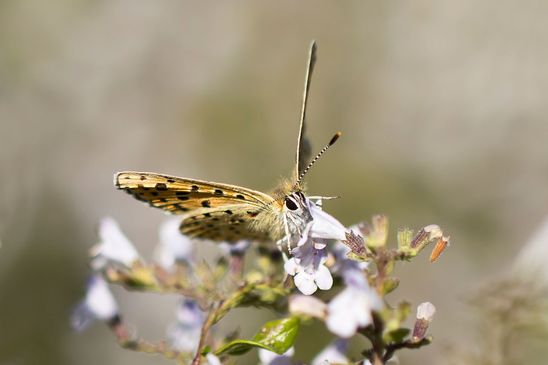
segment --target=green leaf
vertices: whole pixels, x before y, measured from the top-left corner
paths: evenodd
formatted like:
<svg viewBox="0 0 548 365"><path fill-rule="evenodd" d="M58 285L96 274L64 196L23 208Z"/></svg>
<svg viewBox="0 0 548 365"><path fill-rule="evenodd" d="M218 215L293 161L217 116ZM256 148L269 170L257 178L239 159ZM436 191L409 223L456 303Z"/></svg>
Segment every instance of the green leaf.
<svg viewBox="0 0 548 365"><path fill-rule="evenodd" d="M409 335L410 331L410 329L402 327L388 332L383 335L383 339L385 343L398 343L403 342L404 339Z"/></svg>
<svg viewBox="0 0 548 365"><path fill-rule="evenodd" d="M252 340L235 340L223 346L216 351L216 355L240 355L246 353L254 347L262 348L280 354L285 353L294 343L299 326L300 320L296 317L283 318L284 319L267 322L259 332L254 336Z"/></svg>
<svg viewBox="0 0 548 365"><path fill-rule="evenodd" d="M399 285L399 279L395 278L386 278L383 284L382 289L382 294L385 295L391 292L396 289Z"/></svg>

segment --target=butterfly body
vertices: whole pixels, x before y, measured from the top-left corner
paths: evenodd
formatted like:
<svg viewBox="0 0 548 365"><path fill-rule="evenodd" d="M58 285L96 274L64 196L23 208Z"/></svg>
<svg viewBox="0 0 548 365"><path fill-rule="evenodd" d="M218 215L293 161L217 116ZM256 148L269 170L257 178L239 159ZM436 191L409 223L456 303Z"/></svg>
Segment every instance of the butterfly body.
<svg viewBox="0 0 548 365"><path fill-rule="evenodd" d="M290 179L283 180L273 192L269 194L239 186L154 173L126 171L115 174L114 183L117 188L125 191L137 199L172 214L183 214L180 230L183 234L193 237L219 241L234 242L244 239L248 240L269 241L278 243L283 239L287 240L288 245L296 235L300 235L312 218L310 211L310 202L303 192L302 178L314 163L339 137L341 133L337 133L315 158L310 161L310 144L305 135L305 120L310 78L316 58L316 46L313 41L310 50L306 77L296 155L295 166Z"/></svg>

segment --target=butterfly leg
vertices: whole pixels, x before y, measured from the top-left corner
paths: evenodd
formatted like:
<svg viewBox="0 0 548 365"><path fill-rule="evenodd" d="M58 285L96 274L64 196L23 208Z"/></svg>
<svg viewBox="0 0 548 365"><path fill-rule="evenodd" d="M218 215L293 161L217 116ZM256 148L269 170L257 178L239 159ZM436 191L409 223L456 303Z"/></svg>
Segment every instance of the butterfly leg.
<svg viewBox="0 0 548 365"><path fill-rule="evenodd" d="M285 216L284 214L284 227L285 233L286 247L289 255L290 253L291 255L291 233L289 227L286 214Z"/></svg>

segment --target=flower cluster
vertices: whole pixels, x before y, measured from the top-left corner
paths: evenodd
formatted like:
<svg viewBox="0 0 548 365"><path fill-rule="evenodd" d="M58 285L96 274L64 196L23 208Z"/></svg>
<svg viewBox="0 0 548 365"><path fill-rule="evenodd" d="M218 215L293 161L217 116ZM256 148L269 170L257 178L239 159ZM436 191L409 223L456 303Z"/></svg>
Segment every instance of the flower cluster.
<svg viewBox="0 0 548 365"><path fill-rule="evenodd" d="M282 263L274 248L265 248L244 240L234 244L219 244L218 258L212 262L196 259L193 240L179 234L179 220L169 220L160 227L158 245L155 250L154 261L149 263L141 256L113 219L105 218L99 224L99 243L91 249L93 275L88 282L86 296L74 311L71 321L75 330L83 330L94 320L107 323L121 346L129 349L162 355L181 364L219 364L257 347L261 364L296 364L294 342L299 328L313 320L324 322L326 331L332 334L334 341L309 361L313 364L348 363L379 364L392 359L396 350L416 348L431 343L427 331L435 309L431 303L422 303L417 310L417 319L412 330L403 326L410 309L408 303L402 302L394 307L386 302L385 295L397 288L398 282L391 274L396 261L411 259L430 243L435 241L439 255L449 242L438 226L429 225L415 233L408 229L398 232L398 248L387 248L388 226L385 216L375 216L371 224L364 223L347 228L313 202L308 201L312 219L301 232L288 260ZM174 322L166 330L166 341L153 342L137 337L126 323L109 288L109 284L118 284L133 290L178 294L182 296L174 312ZM279 319L265 323L252 339L239 339L236 332L225 334L213 329L232 309L249 305L273 309L282 315ZM364 350L362 359L348 358L348 339L358 335L366 337L374 346ZM251 248L257 251L251 263L244 260ZM312 295L319 289L328 293L327 300Z"/></svg>

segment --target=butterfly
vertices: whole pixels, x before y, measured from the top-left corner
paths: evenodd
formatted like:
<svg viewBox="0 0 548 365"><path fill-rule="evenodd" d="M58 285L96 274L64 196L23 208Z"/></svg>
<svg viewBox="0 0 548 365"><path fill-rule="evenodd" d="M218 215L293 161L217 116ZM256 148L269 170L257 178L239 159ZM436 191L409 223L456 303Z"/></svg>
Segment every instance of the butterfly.
<svg viewBox="0 0 548 365"><path fill-rule="evenodd" d="M270 194L239 186L154 173L126 171L117 173L114 178L115 187L124 190L138 200L145 202L154 207L160 208L170 213L183 215L180 227L181 233L190 237L230 242L235 242L243 239L278 242L300 234L312 219L310 211L310 200L304 193L303 178L310 168L329 147L334 144L341 134L337 132L323 149L318 153L314 159L310 160L310 143L306 135L306 111L311 77L316 59L317 45L312 41L309 52L301 112L295 164L291 177L282 181Z"/></svg>

